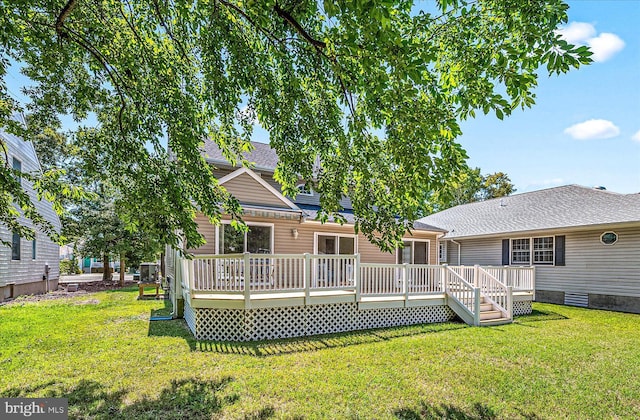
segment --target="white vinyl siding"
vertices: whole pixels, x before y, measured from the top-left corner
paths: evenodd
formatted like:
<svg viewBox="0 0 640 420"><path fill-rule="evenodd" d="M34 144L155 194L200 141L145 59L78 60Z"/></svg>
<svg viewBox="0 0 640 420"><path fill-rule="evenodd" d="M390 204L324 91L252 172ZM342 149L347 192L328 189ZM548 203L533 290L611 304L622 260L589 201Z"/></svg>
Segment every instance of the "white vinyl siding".
<svg viewBox="0 0 640 420"><path fill-rule="evenodd" d="M11 283L18 285L23 284L42 281L42 277L45 273L45 265L49 265L49 279L53 281L59 279L59 247L45 234L36 230L37 255L35 260L29 257L33 254L32 241L22 238L20 242L20 260L12 260L12 247L0 246L0 286ZM12 164L19 161L20 171L27 173L38 173L41 169L36 157L32 144L12 135L0 131L0 135L7 145L8 151ZM21 181L24 189L40 214L53 225L55 229L60 229L60 222L50 202L38 199L31 182L24 177ZM11 243L13 238L13 233L4 225L0 224L0 238L5 241ZM34 227L31 221L23 217L19 221L27 227Z"/></svg>
<svg viewBox="0 0 640 420"><path fill-rule="evenodd" d="M632 228L614 228L619 240L614 245L603 245L600 240L602 233L610 229L598 229L576 232L557 230L553 235L565 235L565 266L543 265L536 266L536 289L540 290L576 293L588 293L608 295L640 297L640 225ZM488 238L484 239L456 239L461 245L462 265L501 265L501 242L503 238Z"/></svg>

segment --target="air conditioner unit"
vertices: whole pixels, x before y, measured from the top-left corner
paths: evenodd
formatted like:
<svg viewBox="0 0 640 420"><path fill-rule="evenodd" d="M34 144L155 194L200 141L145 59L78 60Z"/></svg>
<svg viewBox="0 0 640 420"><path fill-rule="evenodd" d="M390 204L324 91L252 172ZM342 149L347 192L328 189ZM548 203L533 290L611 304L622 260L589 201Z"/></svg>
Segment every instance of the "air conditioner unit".
<svg viewBox="0 0 640 420"><path fill-rule="evenodd" d="M154 283L158 281L159 268L157 263L143 263L139 265L140 280L138 280L142 283Z"/></svg>

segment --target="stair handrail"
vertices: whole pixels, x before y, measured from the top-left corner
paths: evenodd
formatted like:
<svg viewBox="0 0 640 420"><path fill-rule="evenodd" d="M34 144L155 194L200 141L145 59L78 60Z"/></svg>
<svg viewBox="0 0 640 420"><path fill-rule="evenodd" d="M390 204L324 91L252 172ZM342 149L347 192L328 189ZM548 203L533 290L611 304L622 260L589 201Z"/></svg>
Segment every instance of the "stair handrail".
<svg viewBox="0 0 640 420"><path fill-rule="evenodd" d="M482 296L491 303L495 305L503 314L505 318L512 320L513 316L513 287L503 283L481 266L476 266L477 277L475 280L480 289Z"/></svg>
<svg viewBox="0 0 640 420"><path fill-rule="evenodd" d="M473 317L475 325L479 325L480 299L480 289L476 287L466 280L455 271L445 264L444 269L446 274L444 277L444 288L445 292L448 296L456 301L467 310L469 314Z"/></svg>

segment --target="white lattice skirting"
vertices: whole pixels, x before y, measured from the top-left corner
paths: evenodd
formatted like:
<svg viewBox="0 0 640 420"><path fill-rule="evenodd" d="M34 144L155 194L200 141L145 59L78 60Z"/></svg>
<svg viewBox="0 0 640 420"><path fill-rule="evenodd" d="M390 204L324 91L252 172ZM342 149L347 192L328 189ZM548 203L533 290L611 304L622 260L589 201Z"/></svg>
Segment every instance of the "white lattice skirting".
<svg viewBox="0 0 640 420"><path fill-rule="evenodd" d="M513 302L513 315L516 316L531 314L532 312L532 302L530 301L517 301Z"/></svg>
<svg viewBox="0 0 640 420"><path fill-rule="evenodd" d="M446 322L454 318L454 312L447 306L434 306L359 310L356 303L344 303L291 307L264 308L244 310L240 309L209 309L191 308L185 299L184 318L197 340L238 341L247 341L295 337L397 326L430 323Z"/></svg>

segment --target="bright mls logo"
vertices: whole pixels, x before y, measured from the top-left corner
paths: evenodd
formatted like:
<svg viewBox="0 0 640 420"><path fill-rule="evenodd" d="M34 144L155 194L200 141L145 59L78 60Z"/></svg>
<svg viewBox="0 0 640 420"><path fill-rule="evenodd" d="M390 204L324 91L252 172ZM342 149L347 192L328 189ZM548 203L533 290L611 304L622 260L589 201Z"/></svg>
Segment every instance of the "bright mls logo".
<svg viewBox="0 0 640 420"><path fill-rule="evenodd" d="M64 420L68 419L68 399L64 398L0 398L0 418L4 420L22 419L29 418L31 419Z"/></svg>

